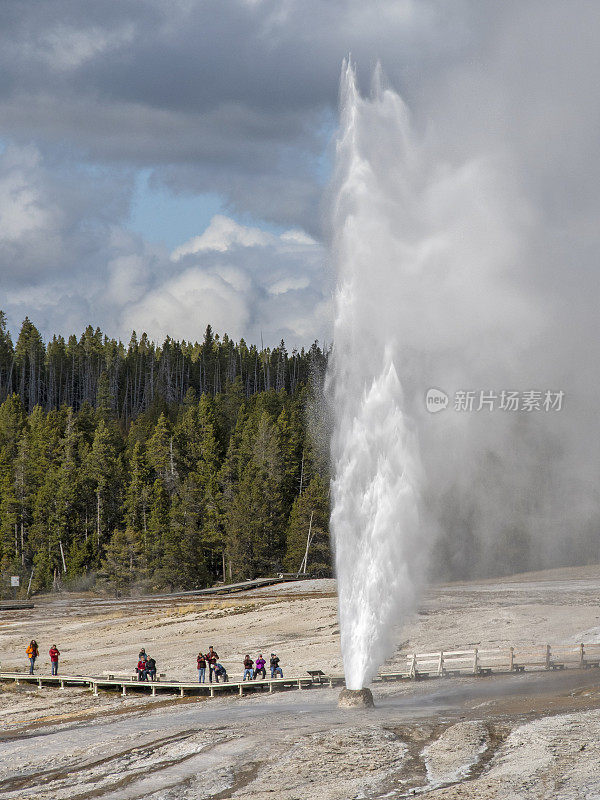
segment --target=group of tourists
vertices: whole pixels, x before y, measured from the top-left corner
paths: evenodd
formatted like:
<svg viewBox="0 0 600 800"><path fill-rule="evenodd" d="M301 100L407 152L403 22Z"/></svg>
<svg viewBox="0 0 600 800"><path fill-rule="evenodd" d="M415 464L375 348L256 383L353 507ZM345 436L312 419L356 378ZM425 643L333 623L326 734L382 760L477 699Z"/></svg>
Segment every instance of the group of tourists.
<svg viewBox="0 0 600 800"><path fill-rule="evenodd" d="M214 679L217 684L220 678L226 683L230 680L224 667L219 662L219 657L211 644L206 654L198 653L197 660L198 678L200 683L206 682L206 674L208 669L208 680L211 684ZM260 652L255 661L246 653L243 662L243 680L255 680L260 677L266 680L266 661ZM283 672L279 664L280 660L275 654L271 653L269 665L271 678L279 676L283 679Z"/></svg>
<svg viewBox="0 0 600 800"><path fill-rule="evenodd" d="M36 640L32 640L25 651L29 660L29 674L33 674L36 659L39 657L39 649ZM58 675L58 660L60 653L55 644L53 644L49 651L51 666L51 675Z"/></svg>
<svg viewBox="0 0 600 800"><path fill-rule="evenodd" d="M266 679L266 661L260 652L255 662L250 658L249 654L246 653L243 664L244 668L243 677L243 681L248 680L256 680L260 674L262 679ZM270 660L270 675L272 679L278 675L283 679L283 671L279 665L280 659L273 653L271 653Z"/></svg>
<svg viewBox="0 0 600 800"><path fill-rule="evenodd" d="M144 648L142 648L138 655L138 662L136 667L136 671L138 676L138 681L155 681L157 672L156 663L154 658L147 655Z"/></svg>
<svg viewBox="0 0 600 800"><path fill-rule="evenodd" d="M217 684L220 678L225 682L229 682L229 677L223 665L219 663L219 657L211 644L206 654L198 653L197 660L197 666L199 682L203 683L206 682L206 670L208 669L209 684L213 682L213 676Z"/></svg>
<svg viewBox="0 0 600 800"><path fill-rule="evenodd" d="M218 654L211 645L206 653L198 652L197 661L198 679L200 683L205 683L208 671L208 683L223 681L228 683L229 677L224 666L220 663ZM155 659L147 654L144 647L139 652L137 665L135 669L139 681L156 681L157 668ZM261 678L266 680L266 660L260 652L255 661L246 653L243 662L243 681ZM39 656L39 649L36 641L32 639L26 651L29 661L29 674L33 674L36 660ZM269 664L271 678L279 677L283 678L283 672L279 664L280 660L275 653L271 653ZM52 675L58 675L58 660L60 652L54 643L49 650Z"/></svg>

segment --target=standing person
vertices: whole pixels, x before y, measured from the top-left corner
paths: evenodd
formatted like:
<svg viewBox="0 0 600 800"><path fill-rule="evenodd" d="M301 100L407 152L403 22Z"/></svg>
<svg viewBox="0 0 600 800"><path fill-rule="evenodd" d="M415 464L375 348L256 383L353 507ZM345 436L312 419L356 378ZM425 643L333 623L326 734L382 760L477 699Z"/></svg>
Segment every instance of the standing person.
<svg viewBox="0 0 600 800"><path fill-rule="evenodd" d="M53 644L49 651L49 653L51 664L51 675L58 675L58 658L60 653L55 644Z"/></svg>
<svg viewBox="0 0 600 800"><path fill-rule="evenodd" d="M141 648L141 649L138 655L138 660L146 660L147 656L145 649L146 648Z"/></svg>
<svg viewBox="0 0 600 800"><path fill-rule="evenodd" d="M203 683L205 682L206 666L206 660L205 656L200 652L197 657L197 665L199 680L199 682Z"/></svg>
<svg viewBox="0 0 600 800"><path fill-rule="evenodd" d="M260 673L263 679L267 678L266 677L266 671L265 666L266 662L262 655L260 653L255 662L254 677L255 680Z"/></svg>
<svg viewBox="0 0 600 800"><path fill-rule="evenodd" d="M212 682L213 675L214 673L214 669L219 657L211 644L208 652L205 657L208 664L209 670L209 682L213 683ZM215 680L218 684L218 676L215 675Z"/></svg>
<svg viewBox="0 0 600 800"><path fill-rule="evenodd" d="M29 674L34 674L34 669L35 661L39 654L37 643L35 640L32 640L26 650L26 653L29 659L30 665Z"/></svg>
<svg viewBox="0 0 600 800"><path fill-rule="evenodd" d="M139 682L147 680L147 673L146 671L147 667L147 663L145 655L140 658L136 667L136 671L138 674L138 678Z"/></svg>
<svg viewBox="0 0 600 800"><path fill-rule="evenodd" d="M250 658L249 654L246 654L244 659L243 666L244 664L243 680L245 681L246 679L251 680L253 679L253 669L254 661Z"/></svg>
<svg viewBox="0 0 600 800"><path fill-rule="evenodd" d="M146 673L150 678L151 682L155 680L157 671L155 658L148 656L146 664Z"/></svg>
<svg viewBox="0 0 600 800"><path fill-rule="evenodd" d="M279 664L280 659L272 652L270 658L270 662L271 678L272 678L279 673L280 677L283 678L283 673L281 668Z"/></svg>

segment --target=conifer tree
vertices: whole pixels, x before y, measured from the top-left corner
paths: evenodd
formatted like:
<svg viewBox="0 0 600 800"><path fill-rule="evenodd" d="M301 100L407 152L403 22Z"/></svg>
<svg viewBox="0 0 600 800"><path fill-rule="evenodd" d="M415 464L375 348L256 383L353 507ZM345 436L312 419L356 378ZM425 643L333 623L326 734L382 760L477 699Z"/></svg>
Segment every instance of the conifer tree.
<svg viewBox="0 0 600 800"><path fill-rule="evenodd" d="M331 575L331 563L328 528L329 506L327 491L319 475L315 475L305 490L295 501L292 508L286 533L286 551L284 565L287 572L304 572L321 577Z"/></svg>
<svg viewBox="0 0 600 800"><path fill-rule="evenodd" d="M284 525L283 498L281 491L282 459L276 430L267 413L263 411L256 424L257 411L247 420L242 439L250 436L250 431L256 430L249 460L243 469L239 485L230 506L225 525L227 537L228 556L236 576L245 578L272 573L280 568L283 554Z"/></svg>
<svg viewBox="0 0 600 800"><path fill-rule="evenodd" d="M0 310L0 403L4 401L11 392L12 384L12 377L14 365L14 351L11 337L6 325L6 316L4 312Z"/></svg>
<svg viewBox="0 0 600 800"><path fill-rule="evenodd" d="M143 543L138 532L129 528L124 530L118 529L114 531L105 549L105 554L99 574L101 578L105 580L117 595L124 591L130 590L131 586L141 579L144 573L144 552Z"/></svg>
<svg viewBox="0 0 600 800"><path fill-rule="evenodd" d="M164 486L171 494L176 490L178 475L175 464L175 455L173 447L173 438L168 420L165 414L161 412L155 427L154 433L148 442L147 449L148 460L154 470L156 477L161 480Z"/></svg>
<svg viewBox="0 0 600 800"><path fill-rule="evenodd" d="M130 480L125 493L125 508L127 525L131 530L141 532L145 551L147 543L148 517L149 513L151 491L150 474L150 469L143 445L138 440L134 446L129 468Z"/></svg>
<svg viewBox="0 0 600 800"><path fill-rule="evenodd" d="M102 419L96 429L92 446L87 459L87 470L93 484L96 497L96 538L98 555L100 554L101 546L118 514L117 508L119 497L118 489L120 476L120 467L113 434Z"/></svg>

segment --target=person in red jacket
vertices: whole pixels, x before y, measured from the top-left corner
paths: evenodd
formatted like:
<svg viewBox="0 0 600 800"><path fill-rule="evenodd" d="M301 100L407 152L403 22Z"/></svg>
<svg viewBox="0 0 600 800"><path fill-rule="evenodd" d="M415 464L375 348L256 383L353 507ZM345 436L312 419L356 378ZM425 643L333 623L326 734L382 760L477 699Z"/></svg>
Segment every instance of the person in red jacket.
<svg viewBox="0 0 600 800"><path fill-rule="evenodd" d="M136 671L138 674L138 681L147 681L147 661L144 655L138 662L136 669Z"/></svg>
<svg viewBox="0 0 600 800"><path fill-rule="evenodd" d="M58 675L58 658L60 653L55 644L53 644L49 651L49 653L51 664L51 675Z"/></svg>

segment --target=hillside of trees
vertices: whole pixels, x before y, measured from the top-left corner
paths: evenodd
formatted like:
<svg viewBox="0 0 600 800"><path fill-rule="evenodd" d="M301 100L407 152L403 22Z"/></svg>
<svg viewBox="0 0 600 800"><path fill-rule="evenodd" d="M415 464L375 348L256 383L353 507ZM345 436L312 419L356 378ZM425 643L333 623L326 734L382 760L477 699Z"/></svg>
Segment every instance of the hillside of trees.
<svg viewBox="0 0 600 800"><path fill-rule="evenodd" d="M288 354L283 342L275 349L253 347L213 333L209 325L201 343L177 342L169 338L160 346L134 333L127 347L89 326L80 338L55 336L46 345L35 326L26 318L14 346L0 311L0 564L2 596L11 595L10 576L21 576L21 593L47 591L65 586L80 589L105 587L122 593L201 588L217 581L248 578L280 571L297 572L304 557L309 529L312 536L307 571L318 576L331 574L328 528L328 464L307 431L307 408L320 388L328 354L315 343L310 349Z"/></svg>

